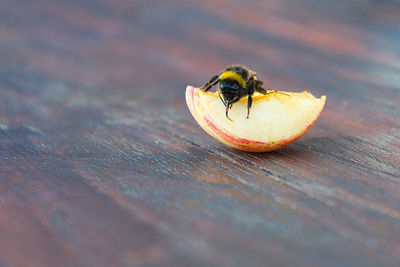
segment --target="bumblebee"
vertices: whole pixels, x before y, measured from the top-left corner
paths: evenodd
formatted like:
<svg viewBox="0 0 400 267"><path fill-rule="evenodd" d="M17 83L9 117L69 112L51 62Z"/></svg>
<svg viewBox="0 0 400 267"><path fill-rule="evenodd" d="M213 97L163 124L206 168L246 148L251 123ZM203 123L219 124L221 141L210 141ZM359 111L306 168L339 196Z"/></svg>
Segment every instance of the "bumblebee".
<svg viewBox="0 0 400 267"><path fill-rule="evenodd" d="M206 92L219 83L218 94L221 100L226 108L226 117L231 120L228 115L229 110L233 104L237 102L243 97L248 96L247 111L247 119L249 118L250 110L252 103L252 96L254 92L258 92L265 95L267 92L262 86L263 82L256 78L257 73L242 65L231 65L224 70L220 73L210 78L208 82L203 85L200 89Z"/></svg>

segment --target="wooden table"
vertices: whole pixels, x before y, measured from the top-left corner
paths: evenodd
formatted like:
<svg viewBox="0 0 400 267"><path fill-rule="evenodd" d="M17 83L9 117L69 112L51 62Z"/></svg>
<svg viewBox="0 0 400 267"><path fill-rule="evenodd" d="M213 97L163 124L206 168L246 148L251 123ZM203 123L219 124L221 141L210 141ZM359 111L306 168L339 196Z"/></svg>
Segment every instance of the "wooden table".
<svg viewBox="0 0 400 267"><path fill-rule="evenodd" d="M0 266L400 266L400 11L399 1L347 0L193 1L63 0L2 0L0 7ZM230 63L242 63L256 70L270 89L301 91L307 89L317 96L327 94L327 105L316 125L300 140L287 148L271 153L247 153L227 147L210 137L198 126L187 109L183 93L187 84L199 85Z"/></svg>

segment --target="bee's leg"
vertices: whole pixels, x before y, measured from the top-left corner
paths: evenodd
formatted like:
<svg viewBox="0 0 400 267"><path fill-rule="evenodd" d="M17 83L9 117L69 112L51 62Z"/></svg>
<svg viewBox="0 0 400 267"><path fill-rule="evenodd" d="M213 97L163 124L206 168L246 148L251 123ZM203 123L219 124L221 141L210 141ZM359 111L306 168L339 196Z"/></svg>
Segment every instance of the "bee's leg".
<svg viewBox="0 0 400 267"><path fill-rule="evenodd" d="M288 96L292 96L290 95L289 94L278 91L274 91L277 93L282 94Z"/></svg>
<svg viewBox="0 0 400 267"><path fill-rule="evenodd" d="M200 88L201 90L206 91L206 92L220 81L220 79L218 79L219 75L213 75L215 76L211 77L209 81Z"/></svg>
<svg viewBox="0 0 400 267"><path fill-rule="evenodd" d="M272 90L269 92L267 92L267 90L263 88L262 83L263 85L263 82L259 80L255 80L254 82L254 86L255 90L256 91L265 95L273 93L278 93L283 94L287 96L291 96L290 95L279 91L273 90Z"/></svg>
<svg viewBox="0 0 400 267"><path fill-rule="evenodd" d="M252 95L250 94L248 95L248 99L247 114L247 119L249 119L250 107L251 109L252 103Z"/></svg>
<svg viewBox="0 0 400 267"><path fill-rule="evenodd" d="M268 94L277 93L285 95L290 97L292 95L286 94L286 93L275 90L273 90L271 91L265 94Z"/></svg>
<svg viewBox="0 0 400 267"><path fill-rule="evenodd" d="M265 90L262 86L262 81L258 80L256 80L255 83L255 91L259 92L260 93L265 95L267 93L266 88Z"/></svg>
<svg viewBox="0 0 400 267"><path fill-rule="evenodd" d="M260 87L255 90L260 93L265 95L266 94L267 94L266 88L265 90L263 87Z"/></svg>

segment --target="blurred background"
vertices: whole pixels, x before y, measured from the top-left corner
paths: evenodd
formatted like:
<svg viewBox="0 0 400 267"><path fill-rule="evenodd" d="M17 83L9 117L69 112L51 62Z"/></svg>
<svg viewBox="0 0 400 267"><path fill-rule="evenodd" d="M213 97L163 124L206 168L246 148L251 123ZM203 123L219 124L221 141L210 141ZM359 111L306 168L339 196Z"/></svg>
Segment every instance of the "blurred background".
<svg viewBox="0 0 400 267"><path fill-rule="evenodd" d="M265 1L161 1L105 0L95 1L18 0L14 1L2 1L1 16L1 45L2 75L26 75L26 83L30 78L56 82L71 94L80 86L90 90L108 92L144 95L165 99L181 96L186 84L201 85L213 74L232 63L242 63L257 71L271 88L301 90L308 88L317 94L329 93L332 99L338 95L345 97L356 96L362 102L367 89L382 87L392 89L398 85L399 51L399 7L397 1L381 0L340 0L332 2L315 0L297 1L293 0ZM46 85L30 89L43 94ZM379 99L382 91L370 90ZM378 71L376 65L381 67Z"/></svg>
<svg viewBox="0 0 400 267"><path fill-rule="evenodd" d="M400 2L395 0L231 0L34 0L0 0L0 266L155 266L395 266L399 261L399 212L400 58ZM213 75L233 63L241 63L255 70L269 89L295 91L310 90L315 96L327 95L327 105L320 119L305 139L281 151L260 155L241 152L223 146L204 133L193 120L186 106L184 95L186 85L200 86Z"/></svg>

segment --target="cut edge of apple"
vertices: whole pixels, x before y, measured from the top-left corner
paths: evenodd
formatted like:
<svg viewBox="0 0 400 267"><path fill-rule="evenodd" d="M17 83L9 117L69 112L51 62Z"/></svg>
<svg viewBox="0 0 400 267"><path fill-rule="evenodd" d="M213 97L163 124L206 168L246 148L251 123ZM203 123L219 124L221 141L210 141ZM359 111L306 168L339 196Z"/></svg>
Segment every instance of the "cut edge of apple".
<svg viewBox="0 0 400 267"><path fill-rule="evenodd" d="M284 92L285 94L274 93L270 95L254 95L253 100L253 106L250 112L250 119L254 116L257 111L257 101L268 101L271 99L276 102L279 108L279 101L283 104L287 95L306 98L312 105L312 109L304 120L294 131L281 138L277 137L271 138L255 137L251 138L252 134L247 134L253 130L244 128L242 132L237 129L231 130L241 123L239 121L235 127L234 121L240 120L245 124L247 123L242 117L247 115L247 111L244 111L247 106L247 98L243 98L239 103L235 103L232 108L232 116L236 118L232 122L221 116L225 116L224 112L220 110L216 113L212 102L206 100L215 97L219 99L214 101L220 101L217 94L214 92L205 92L192 86L188 85L185 93L187 105L192 115L197 122L207 133L221 142L231 147L242 150L252 152L266 152L276 150L287 146L301 138L312 126L316 121L320 115L324 107L326 100L326 95L316 99L311 93L305 91L300 93ZM219 109L224 108L221 102ZM235 104L238 110L234 110ZM235 112L243 116L236 115Z"/></svg>

